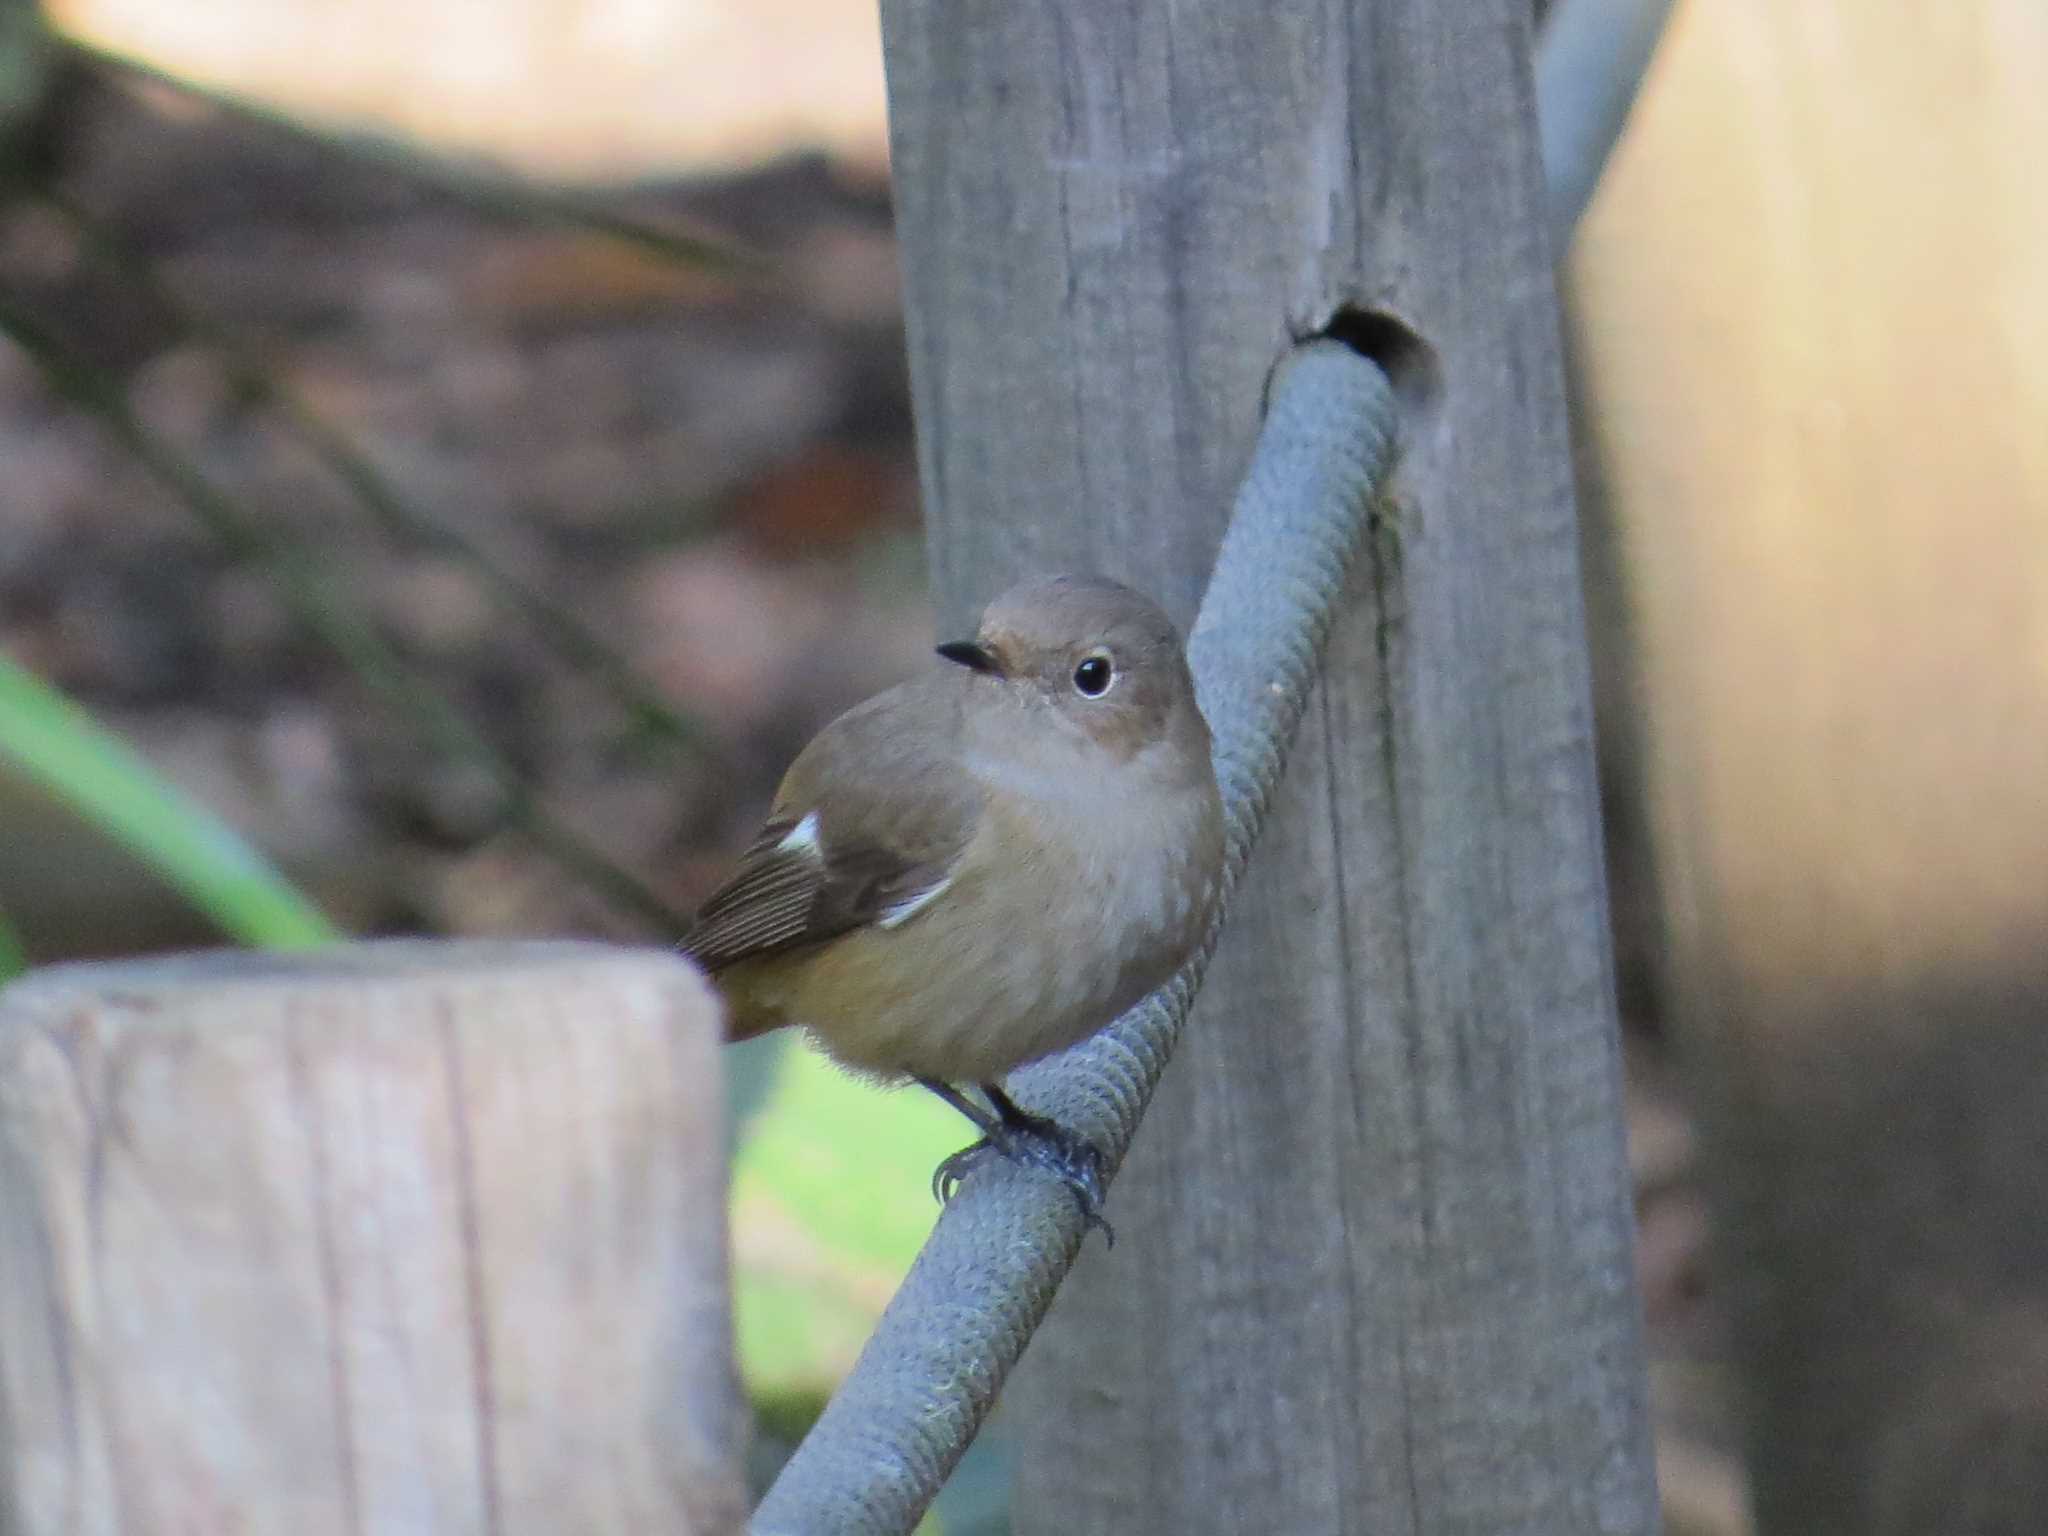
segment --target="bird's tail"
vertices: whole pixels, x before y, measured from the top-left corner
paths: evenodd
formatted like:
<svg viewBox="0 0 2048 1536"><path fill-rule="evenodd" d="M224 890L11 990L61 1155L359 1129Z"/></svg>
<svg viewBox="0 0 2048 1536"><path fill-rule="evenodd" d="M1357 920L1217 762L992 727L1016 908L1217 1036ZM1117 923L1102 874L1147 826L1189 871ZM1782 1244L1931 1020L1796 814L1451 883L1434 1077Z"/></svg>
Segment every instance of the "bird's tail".
<svg viewBox="0 0 2048 1536"><path fill-rule="evenodd" d="M783 1025L785 1021L757 1010L749 1011L735 1010L729 1006L726 1010L725 1039L728 1043L737 1043L769 1033Z"/></svg>
<svg viewBox="0 0 2048 1536"><path fill-rule="evenodd" d="M752 1039L783 1026L788 1021L774 1011L753 1006L740 990L726 985L718 973L706 970L704 976L720 1000L724 1021L724 1038L727 1043L736 1043ZM685 958L695 959L685 951Z"/></svg>

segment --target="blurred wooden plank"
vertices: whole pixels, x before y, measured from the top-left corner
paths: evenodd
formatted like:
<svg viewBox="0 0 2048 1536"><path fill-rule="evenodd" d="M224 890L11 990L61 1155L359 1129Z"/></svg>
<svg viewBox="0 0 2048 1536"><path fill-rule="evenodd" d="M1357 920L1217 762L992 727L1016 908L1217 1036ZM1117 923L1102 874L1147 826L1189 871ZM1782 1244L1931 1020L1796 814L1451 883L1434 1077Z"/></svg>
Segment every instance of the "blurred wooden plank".
<svg viewBox="0 0 2048 1536"><path fill-rule="evenodd" d="M1442 392L1404 430L1401 514L1333 642L1324 684L1195 1019L1110 1200L1118 1247L1090 1246L1026 1361L1017 1526L1023 1532L1648 1532L1655 1520L1619 1110L1619 1075L1591 773L1590 722L1552 275L1531 98L1529 0L1303 0L1263 8L1224 0L1133 6L884 0L883 17L920 460L943 629L1027 571L1093 567L1135 582L1190 618L1257 428L1262 384L1284 345L1347 303L1393 310L1435 350Z"/></svg>
<svg viewBox="0 0 2048 1536"><path fill-rule="evenodd" d="M739 1411L727 1314L718 1006L688 967L671 957L585 945L375 944L295 958L226 954L45 970L0 993L0 1405L6 1427L0 1527L20 1535L213 1531L386 1532L735 1531L742 1520Z"/></svg>
<svg viewBox="0 0 2048 1536"><path fill-rule="evenodd" d="M1790 1536L2041 1530L2048 1494L2048 1115L2048 532L2048 179L2048 11L2032 0L1964 0L1937 8L1726 0L1681 6L1621 153L1581 233L1572 270L1589 425L1613 500L1641 682L1642 760L1674 987L1670 1007L1701 1118L1718 1246L1712 1280L1734 1315L1759 1530Z"/></svg>

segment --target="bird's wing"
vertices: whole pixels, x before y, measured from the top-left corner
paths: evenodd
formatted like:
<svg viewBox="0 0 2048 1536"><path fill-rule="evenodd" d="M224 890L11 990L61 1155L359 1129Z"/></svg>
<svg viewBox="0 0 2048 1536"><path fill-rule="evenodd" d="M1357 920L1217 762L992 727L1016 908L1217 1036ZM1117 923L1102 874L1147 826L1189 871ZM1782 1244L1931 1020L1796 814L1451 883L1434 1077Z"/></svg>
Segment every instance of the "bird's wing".
<svg viewBox="0 0 2048 1536"><path fill-rule="evenodd" d="M708 970L824 941L869 924L895 926L942 894L979 818L981 792L959 763L956 689L948 684L894 690L838 719L807 747L785 778L768 819L727 882L704 903L681 948Z"/></svg>
<svg viewBox="0 0 2048 1536"><path fill-rule="evenodd" d="M772 818L743 855L735 874L703 906L682 950L712 972L739 961L817 943L873 923L889 924L896 913L906 918L944 888L951 862L920 859L888 846L829 836L811 812L796 822Z"/></svg>

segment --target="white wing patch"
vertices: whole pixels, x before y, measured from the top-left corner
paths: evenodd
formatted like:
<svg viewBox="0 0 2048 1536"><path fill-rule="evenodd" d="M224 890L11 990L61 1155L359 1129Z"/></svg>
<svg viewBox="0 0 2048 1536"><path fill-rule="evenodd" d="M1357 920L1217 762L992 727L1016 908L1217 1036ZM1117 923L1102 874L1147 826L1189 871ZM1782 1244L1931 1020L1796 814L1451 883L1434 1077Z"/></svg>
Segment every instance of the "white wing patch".
<svg viewBox="0 0 2048 1536"><path fill-rule="evenodd" d="M819 834L818 814L814 811L806 814L786 836L776 845L778 851L822 857L822 846Z"/></svg>
<svg viewBox="0 0 2048 1536"><path fill-rule="evenodd" d="M878 926L885 929L893 929L910 920L945 893L952 883L952 877L948 876L927 889L885 910L878 920Z"/></svg>

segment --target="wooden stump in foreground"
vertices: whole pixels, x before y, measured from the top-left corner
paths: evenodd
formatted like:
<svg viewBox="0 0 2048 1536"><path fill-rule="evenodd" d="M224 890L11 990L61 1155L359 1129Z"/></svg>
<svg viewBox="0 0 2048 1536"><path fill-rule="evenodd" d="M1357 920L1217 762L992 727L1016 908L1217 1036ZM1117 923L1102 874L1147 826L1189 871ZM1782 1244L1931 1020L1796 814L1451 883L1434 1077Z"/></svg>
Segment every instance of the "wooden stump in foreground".
<svg viewBox="0 0 2048 1536"><path fill-rule="evenodd" d="M726 1282L722 1103L716 1002L680 960L589 945L402 943L283 958L230 954L50 969L0 995L0 1528L12 1533L389 1532L737 1531L745 1515Z"/></svg>

